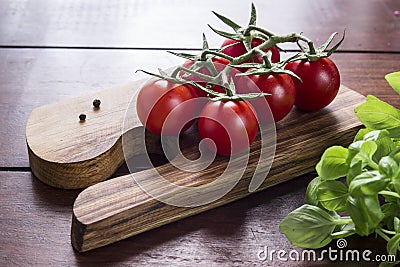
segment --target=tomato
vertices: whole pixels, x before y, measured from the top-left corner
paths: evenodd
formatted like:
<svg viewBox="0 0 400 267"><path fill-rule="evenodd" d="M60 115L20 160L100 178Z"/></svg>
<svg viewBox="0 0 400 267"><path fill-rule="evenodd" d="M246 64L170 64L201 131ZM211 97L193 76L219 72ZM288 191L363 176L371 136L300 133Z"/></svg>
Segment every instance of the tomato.
<svg viewBox="0 0 400 267"><path fill-rule="evenodd" d="M146 129L156 134L171 135L177 135L190 127L193 123L193 118L197 117L200 111L200 107L196 104L186 105L181 105L186 101L197 98L197 95L192 86L185 84L175 84L161 79L150 82L144 85L137 96L137 104L136 108L138 117ZM169 119L166 123L167 116L174 110L173 119Z"/></svg>
<svg viewBox="0 0 400 267"><path fill-rule="evenodd" d="M222 53L223 53L232 57L238 57L246 53L247 51L243 43L239 41L231 39L225 39L221 47L224 47L230 45L233 45L229 47L223 50ZM274 46L264 50L264 52L271 50L272 54L271 62L275 63L280 61L280 54L279 49ZM251 46L252 48L256 47L264 42L264 41L260 39L254 38L252 41ZM258 54L253 58L253 59L255 63L259 63L261 64L264 62L262 56ZM252 59L250 59L243 62L246 63L252 62ZM234 45L233 46L234 43L238 43Z"/></svg>
<svg viewBox="0 0 400 267"><path fill-rule="evenodd" d="M232 155L240 152L248 148L253 141L258 131L258 125L255 113L250 105L244 101L234 101L229 100L225 101L209 101L202 110L198 122L198 129L200 136L204 141L205 146L219 155L226 156Z"/></svg>
<svg viewBox="0 0 400 267"><path fill-rule="evenodd" d="M340 75L337 67L333 61L328 58L321 58L315 61L303 60L290 62L284 67L289 70L290 70L299 76L303 81L293 78L296 89L296 97L295 106L301 110L308 111L315 111L323 108L332 102L338 93L340 85Z"/></svg>
<svg viewBox="0 0 400 267"><path fill-rule="evenodd" d="M270 123L271 121L271 115L266 113L270 111L265 106L267 101L274 120L276 122L284 118L291 110L294 104L296 97L296 91L294 83L291 77L287 74L271 73L247 76L251 82L254 82L257 88L255 88L247 82L241 82L237 89L237 93L243 93L250 92L255 93L262 92L272 94L265 97L266 101L262 98L257 98L250 101L250 102L256 111L258 119L261 124Z"/></svg>
<svg viewBox="0 0 400 267"><path fill-rule="evenodd" d="M231 62L228 60L223 58L215 57L212 60L217 71L217 73L219 73ZM196 82L205 87L207 83L208 82L204 79L193 74L192 74L185 77L183 78L188 81L192 81ZM204 66L197 70L199 73L207 75L212 76L209 70ZM215 91L217 92L224 93L225 89L219 85L215 85L210 88L210 89ZM196 92L199 97L206 97L207 93L199 88L195 87ZM195 62L191 60L187 60L183 65L183 67L188 68L190 68L194 63ZM185 72L183 71L179 74L182 76Z"/></svg>

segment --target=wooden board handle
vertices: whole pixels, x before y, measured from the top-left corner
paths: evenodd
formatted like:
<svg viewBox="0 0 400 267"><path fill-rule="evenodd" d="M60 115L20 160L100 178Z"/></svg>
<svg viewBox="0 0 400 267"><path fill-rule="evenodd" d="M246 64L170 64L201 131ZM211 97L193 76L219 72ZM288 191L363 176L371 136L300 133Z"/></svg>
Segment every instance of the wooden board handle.
<svg viewBox="0 0 400 267"><path fill-rule="evenodd" d="M257 138L252 147L247 168L234 188L221 198L204 205L192 207L182 207L166 204L151 197L142 190L130 174L94 185L81 192L74 204L71 237L74 248L79 251L85 251L100 247L157 227L239 199L249 195L249 184L253 176L255 168L264 164L258 160L261 145L260 138ZM361 125L354 113L354 108L364 101L364 97L342 85L339 95L333 103L326 108L317 112L309 113L304 113L294 109L289 116L277 124L277 141L275 158L270 171L267 177L258 189L258 191L312 171L324 150L331 145L346 145L350 143ZM148 170L132 174L135 177L147 182L168 198L179 200L182 196L173 191L167 191L156 182L155 175L159 173L163 174L173 183L181 185L195 187L210 183L219 177L224 170L227 162L224 158L217 157L210 167L196 173L190 173L177 169L170 163ZM223 182L215 185L216 190L224 186ZM235 174L231 173L227 179L235 179ZM209 196L203 195L204 200ZM194 151L189 149L189 154ZM267 170L261 174L266 174Z"/></svg>
<svg viewBox="0 0 400 267"><path fill-rule="evenodd" d="M122 135L126 129L122 129L126 112L132 98L140 87L143 81L137 81L126 85L112 88L66 100L37 108L33 110L27 122L26 131L26 137L30 166L35 176L44 182L52 186L67 189L83 188L105 180L111 176L125 160L122 148ZM93 108L92 103L94 99L101 99L100 109ZM132 125L132 128L143 128L137 119ZM86 114L86 119L83 123L78 120L81 113ZM154 140L147 139L150 143L159 141L154 135ZM132 151L133 154L140 154L144 151ZM154 152L158 154L157 147L153 146ZM153 147L149 147L150 152Z"/></svg>

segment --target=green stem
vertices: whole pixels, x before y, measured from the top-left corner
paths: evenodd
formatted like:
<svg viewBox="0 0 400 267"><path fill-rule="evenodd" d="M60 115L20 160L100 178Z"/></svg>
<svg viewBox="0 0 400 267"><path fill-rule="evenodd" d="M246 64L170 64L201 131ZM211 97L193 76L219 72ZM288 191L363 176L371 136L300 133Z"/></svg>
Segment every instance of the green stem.
<svg viewBox="0 0 400 267"><path fill-rule="evenodd" d="M353 219L352 221L351 217L347 216L345 216L340 218L336 220L335 219L335 224L338 225L344 225L348 224L353 223Z"/></svg>
<svg viewBox="0 0 400 267"><path fill-rule="evenodd" d="M204 79L208 81L210 81L214 79L214 77L200 73L190 69L183 67L180 66L175 69L171 76L176 77L172 75L182 70L186 72L194 75Z"/></svg>
<svg viewBox="0 0 400 267"><path fill-rule="evenodd" d="M206 56L209 54L211 54L219 57L224 58L230 61L231 63L234 59L234 58L225 54L215 51L209 50L208 50L204 50L201 55L201 60L205 61L206 60Z"/></svg>
<svg viewBox="0 0 400 267"><path fill-rule="evenodd" d="M271 32L267 30L260 27L253 25L251 25L246 28L246 29L243 33L244 36L248 36L252 30L255 30L263 34L264 34L269 37L276 35Z"/></svg>
<svg viewBox="0 0 400 267"><path fill-rule="evenodd" d="M310 39L307 43L309 47L309 54L311 55L315 55L316 53L314 45L312 41Z"/></svg>
<svg viewBox="0 0 400 267"><path fill-rule="evenodd" d="M388 242L390 241L390 238L380 229L382 228L379 228L374 231L385 240Z"/></svg>
<svg viewBox="0 0 400 267"><path fill-rule="evenodd" d="M220 79L221 83L225 88L226 94L230 97L231 97L235 94L234 93L230 87L230 85L228 79L228 73L231 69L232 70L229 66L226 66L217 76L216 78Z"/></svg>
<svg viewBox="0 0 400 267"><path fill-rule="evenodd" d="M385 230L387 229L381 228L379 229L386 234L394 235L397 233L395 231Z"/></svg>
<svg viewBox="0 0 400 267"><path fill-rule="evenodd" d="M381 190L383 191L378 192L378 194L389 196L395 197L400 199L400 195L398 193L386 190Z"/></svg>
<svg viewBox="0 0 400 267"><path fill-rule="evenodd" d="M235 58L231 62L232 64L237 65L243 62L252 57L254 52L252 51L255 49L264 50L270 47L274 46L279 43L293 42L297 42L299 40L308 41L306 42L310 41L309 39L303 36L296 33L293 33L288 35L282 36L272 36L266 41L244 54L239 57Z"/></svg>
<svg viewBox="0 0 400 267"><path fill-rule="evenodd" d="M255 48L254 51L258 53L262 56L264 63L265 67L268 69L269 69L273 66L272 65L269 59L267 54L263 51L257 48Z"/></svg>
<svg viewBox="0 0 400 267"><path fill-rule="evenodd" d="M379 165L372 160L369 160L368 163L368 165L372 168L376 170L379 170Z"/></svg>
<svg viewBox="0 0 400 267"><path fill-rule="evenodd" d="M221 57L227 59L234 65L238 65L254 56L254 50L257 49L262 50L262 51L279 43L296 42L300 40L305 42L309 45L310 53L315 53L315 49L312 41L306 37L296 33L292 33L287 35L281 36L277 36L273 35L266 41L242 55L238 57L234 58L226 55L220 52L209 50L204 50L201 55L201 60L205 60L207 55L211 54L215 56Z"/></svg>

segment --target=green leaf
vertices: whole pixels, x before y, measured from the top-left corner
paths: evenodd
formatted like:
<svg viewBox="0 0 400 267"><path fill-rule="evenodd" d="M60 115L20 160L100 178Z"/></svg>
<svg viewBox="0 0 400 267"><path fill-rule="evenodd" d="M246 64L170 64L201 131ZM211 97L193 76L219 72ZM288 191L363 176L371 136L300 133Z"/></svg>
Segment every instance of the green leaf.
<svg viewBox="0 0 400 267"><path fill-rule="evenodd" d="M350 224L341 225L337 227L336 227L335 231L331 234L331 237L334 239L344 238L354 234L356 233L355 229L355 225L352 223L348 223Z"/></svg>
<svg viewBox="0 0 400 267"><path fill-rule="evenodd" d="M400 263L400 261L393 262L389 262L385 261L387 262L381 262L378 267L393 267Z"/></svg>
<svg viewBox="0 0 400 267"><path fill-rule="evenodd" d="M363 128L359 130L356 135L353 141L354 142L358 141L363 140L363 139L365 135L366 134L371 131L371 130L367 128Z"/></svg>
<svg viewBox="0 0 400 267"><path fill-rule="evenodd" d="M250 20L248 24L248 26L252 25L256 25L256 20L257 16L256 13L256 9L254 3L252 3L251 6L251 11Z"/></svg>
<svg viewBox="0 0 400 267"><path fill-rule="evenodd" d="M210 25L208 23L209 28L217 34L226 38L235 40L240 41L241 39L241 35L236 33L229 33L224 31L218 30L214 28Z"/></svg>
<svg viewBox="0 0 400 267"><path fill-rule="evenodd" d="M327 52L326 56L328 57L332 55L338 48L341 45L345 38L345 30L344 30L341 40Z"/></svg>
<svg viewBox="0 0 400 267"><path fill-rule="evenodd" d="M373 141L365 141L361 146L361 152L362 152L370 159L372 159L373 156L377 150L377 144Z"/></svg>
<svg viewBox="0 0 400 267"><path fill-rule="evenodd" d="M319 200L318 202L317 193L318 187L321 182L322 181L320 177L316 177L308 184L306 192L305 201L306 203L311 205L318 206Z"/></svg>
<svg viewBox="0 0 400 267"><path fill-rule="evenodd" d="M400 178L397 178L393 180L393 185L395 190L399 195L400 193Z"/></svg>
<svg viewBox="0 0 400 267"><path fill-rule="evenodd" d="M203 50L208 50L209 48L208 42L204 33L203 34L203 47L202 45Z"/></svg>
<svg viewBox="0 0 400 267"><path fill-rule="evenodd" d="M386 225L386 227L390 230L394 230L394 218L399 215L399 211L400 211L399 207L397 204L390 202L392 203L387 203L381 206L381 209L384 215L384 217L382 220L382 225Z"/></svg>
<svg viewBox="0 0 400 267"><path fill-rule="evenodd" d="M334 146L327 149L323 154L320 161L316 166L316 170L319 176L323 180L333 180L345 176L349 170L349 166L346 161L348 153L348 151L346 148L339 146Z"/></svg>
<svg viewBox="0 0 400 267"><path fill-rule="evenodd" d="M368 165L373 167L377 169L377 164L373 161L373 157L378 148L377 144L373 141L367 141L361 140L363 141L357 141L351 144L349 147L348 157L346 158L346 162L350 162L350 166L354 165L355 164L359 161L363 162L362 163L362 168L363 168Z"/></svg>
<svg viewBox="0 0 400 267"><path fill-rule="evenodd" d="M377 144L377 149L372 158L375 162L379 162L379 160L383 157L388 155L394 150L396 146L389 136L389 132L386 130L375 130L373 131L369 131L371 132L365 134L363 139L366 141L373 141Z"/></svg>
<svg viewBox="0 0 400 267"><path fill-rule="evenodd" d="M369 172L364 172L360 174L353 179L349 185L349 194L354 197L361 197L367 195L376 195L380 191L386 188L390 182L390 179L383 175L378 172L380 171L367 171Z"/></svg>
<svg viewBox="0 0 400 267"><path fill-rule="evenodd" d="M346 204L348 195L348 191L345 185L339 181L332 180L328 180L320 183L317 190L317 197L320 204L326 209L332 211L346 211Z"/></svg>
<svg viewBox="0 0 400 267"><path fill-rule="evenodd" d="M394 217L394 229L396 233L400 233L400 219L398 217Z"/></svg>
<svg viewBox="0 0 400 267"><path fill-rule="evenodd" d="M228 18L213 11L212 11L214 15L218 17L221 21L230 27L236 32L240 29L241 29L241 26L234 22Z"/></svg>
<svg viewBox="0 0 400 267"><path fill-rule="evenodd" d="M196 61L200 59L199 55L197 55L186 53L178 53L171 51L167 51L167 52L176 56L181 57L187 59L189 59L193 61Z"/></svg>
<svg viewBox="0 0 400 267"><path fill-rule="evenodd" d="M391 87L399 94L400 94L400 72L393 72L395 73L390 73L386 75L385 74L385 78Z"/></svg>
<svg viewBox="0 0 400 267"><path fill-rule="evenodd" d="M355 156L361 151L361 147L364 142L366 141L362 140L359 140L361 141L356 141L351 144L350 145L348 148L348 154L346 160L347 163L351 165ZM356 162L359 160L355 161Z"/></svg>
<svg viewBox="0 0 400 267"><path fill-rule="evenodd" d="M379 172L384 175L395 180L399 173L399 166L397 162L392 158L389 156L388 156L381 158L381 160L379 162Z"/></svg>
<svg viewBox="0 0 400 267"><path fill-rule="evenodd" d="M357 176L362 173L363 169L362 168L362 161L360 160L356 161L354 161L350 166L349 170L346 177L346 183L349 185L353 179Z"/></svg>
<svg viewBox="0 0 400 267"><path fill-rule="evenodd" d="M306 204L288 214L284 220L280 223L279 228L282 233L286 235L286 236L293 245L308 248L320 248L330 243L332 239L331 234L335 228L336 224L336 219L324 210L318 207Z"/></svg>
<svg viewBox="0 0 400 267"><path fill-rule="evenodd" d="M388 241L387 246L387 252L391 255L397 255L397 252L399 248L400 240L400 233L398 233L395 235Z"/></svg>
<svg viewBox="0 0 400 267"><path fill-rule="evenodd" d="M347 204L347 209L355 225L356 233L362 236L366 236L374 232L377 227L384 216L381 210L379 201L377 195L373 196L368 196L364 197L356 198L349 196Z"/></svg>
<svg viewBox="0 0 400 267"><path fill-rule="evenodd" d="M328 38L326 42L317 48L317 51L320 52L324 52L331 43L336 35L339 33L335 32L334 33L333 32L329 38Z"/></svg>
<svg viewBox="0 0 400 267"><path fill-rule="evenodd" d="M355 112L360 121L368 128L375 130L388 130L390 137L400 138L400 110L397 109L373 96L367 95L366 102L355 108Z"/></svg>

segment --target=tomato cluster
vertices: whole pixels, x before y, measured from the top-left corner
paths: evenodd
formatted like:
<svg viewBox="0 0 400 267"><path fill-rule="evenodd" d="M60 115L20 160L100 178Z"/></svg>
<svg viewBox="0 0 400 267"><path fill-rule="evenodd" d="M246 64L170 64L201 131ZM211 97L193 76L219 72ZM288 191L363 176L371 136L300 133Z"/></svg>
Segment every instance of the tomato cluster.
<svg viewBox="0 0 400 267"><path fill-rule="evenodd" d="M145 84L141 89L138 95L136 108L139 119L148 130L156 134L171 135L178 135L186 130L196 122L193 118L198 118L197 123L199 135L208 149L215 152L219 155L226 156L239 153L248 148L253 141L258 131L258 121L252 105L248 101L227 99L215 100L217 97L211 95L209 99L207 92L188 83L180 84L161 79L157 79ZM229 62L218 58L212 58L212 66L219 74L227 67L227 78L234 81L235 86L246 85L245 81L248 77L239 77L235 75L241 72L228 66ZM202 78L192 74L181 71L178 76L189 82L193 81L202 86L223 95L226 89L221 83L213 84ZM210 75L210 65L199 66L197 71L201 74ZM193 66L194 62L189 60L183 64L183 69ZM186 106L185 102L192 102ZM170 115L174 119L167 119Z"/></svg>
<svg viewBox="0 0 400 267"><path fill-rule="evenodd" d="M158 74L151 74L161 79L145 84L137 96L137 113L140 120L146 128L153 133L165 135L178 135L197 122L198 132L206 147L220 155L227 156L247 150L254 140L260 126L277 122L285 118L294 106L303 111L314 111L323 108L332 102L338 92L340 85L340 77L338 69L333 61L328 58L341 43L343 39L326 53L325 51L336 34L332 34L326 43L316 49L310 39L298 34L291 34L284 36L277 36L255 25L255 9L252 4L251 18L247 28L241 26L221 15L215 13L222 21L234 30L234 34L216 30L210 26L213 31L226 38L218 51L209 49L207 41L203 35L203 50L200 55L174 54L188 59L170 75L162 71ZM281 62L281 54L277 43L297 42L302 52ZM307 42L308 48L300 45L299 41Z"/></svg>

